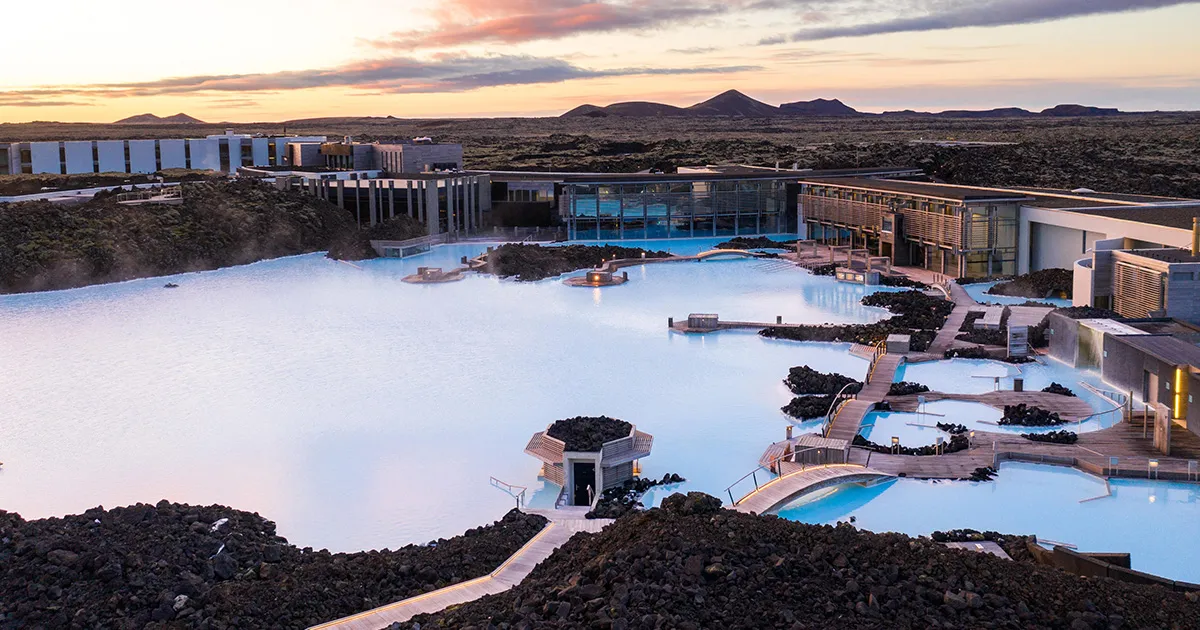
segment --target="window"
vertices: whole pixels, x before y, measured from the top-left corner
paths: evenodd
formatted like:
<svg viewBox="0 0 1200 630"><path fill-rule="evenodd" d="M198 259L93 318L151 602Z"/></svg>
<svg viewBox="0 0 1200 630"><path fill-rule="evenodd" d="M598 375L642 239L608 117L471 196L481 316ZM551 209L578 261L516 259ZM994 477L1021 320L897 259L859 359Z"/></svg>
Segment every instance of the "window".
<svg viewBox="0 0 1200 630"><path fill-rule="evenodd" d="M1193 272L1171 272L1170 277L1171 281L1191 281L1195 278Z"/></svg>

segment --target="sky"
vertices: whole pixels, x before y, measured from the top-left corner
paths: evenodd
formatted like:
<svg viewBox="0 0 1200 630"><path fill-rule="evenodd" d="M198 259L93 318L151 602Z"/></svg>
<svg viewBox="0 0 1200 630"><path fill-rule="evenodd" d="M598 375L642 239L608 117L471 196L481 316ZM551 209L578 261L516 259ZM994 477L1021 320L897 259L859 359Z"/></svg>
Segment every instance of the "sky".
<svg viewBox="0 0 1200 630"><path fill-rule="evenodd" d="M733 88L771 104L834 97L862 111L972 109L1018 106L1036 110L1066 102L1135 110L1200 110L1200 0L213 0L188 4L150 0L44 0L6 3L4 41L6 61L0 63L0 123L39 120L109 122L137 113L187 113L207 121L253 122L332 116L390 116L413 118L557 115L580 104L648 100L686 106Z"/></svg>

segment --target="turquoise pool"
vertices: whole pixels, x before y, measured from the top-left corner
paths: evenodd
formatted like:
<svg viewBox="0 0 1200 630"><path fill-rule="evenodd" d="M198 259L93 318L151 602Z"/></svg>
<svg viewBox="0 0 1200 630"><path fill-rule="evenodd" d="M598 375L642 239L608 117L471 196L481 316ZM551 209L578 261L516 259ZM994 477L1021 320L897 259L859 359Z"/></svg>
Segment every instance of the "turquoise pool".
<svg viewBox="0 0 1200 630"><path fill-rule="evenodd" d="M221 503L266 514L297 544L341 550L388 547L455 534L497 517L515 501L489 484L489 476L526 487L539 500L538 461L522 452L529 436L557 418L605 414L629 420L656 437L653 455L643 462L644 475L659 477L672 471L690 479L683 488L717 493L753 467L766 444L782 438L788 421L779 410L791 397L781 381L791 366L807 363L862 378L868 362L848 354L846 345L772 341L747 332L688 337L667 331L667 318L707 311L738 319L819 323L826 321L869 322L888 315L858 302L870 289L835 282L774 261L734 259L630 267L631 283L604 289L569 288L558 279L526 284L479 276L444 285L409 285L399 280L420 265L450 267L487 246L449 245L407 260L373 260L354 267L311 254L241 267L48 293L0 296L0 494L0 507L33 518L166 498L193 503ZM720 239L655 243L681 253L711 249Z"/></svg>
<svg viewBox="0 0 1200 630"><path fill-rule="evenodd" d="M1072 307L1072 300L1060 298L1042 298L1038 299L987 294L988 290L999 282L988 282L963 285L964 290L974 299L981 304L992 304L1007 305L1022 304L1030 300L1052 304L1059 307Z"/></svg>
<svg viewBox="0 0 1200 630"><path fill-rule="evenodd" d="M1112 496L1085 502L1080 501L1106 494L1103 480L1069 468L1010 462L1002 464L996 481L984 483L901 479L874 487L842 486L800 500L778 511L781 517L808 523L830 524L855 518L855 526L874 531L896 531L912 535L927 535L937 530L964 528L1026 534L1075 545L1084 552L1130 552L1135 569L1186 581L1200 582L1200 565L1196 560L1195 523L1200 522L1200 486L1192 484L1123 480L1111 481Z"/></svg>
<svg viewBox="0 0 1200 630"><path fill-rule="evenodd" d="M451 267L487 246L447 245L411 259L370 261L353 266L310 254L234 268L56 292L0 297L0 508L37 518L165 498L197 504L219 503L267 514L295 544L341 551L398 546L458 533L496 518L516 501L488 483L491 476L524 487L530 506L552 506L558 488L537 479L538 461L522 453L529 436L557 418L605 414L629 420L656 437L652 455L641 463L644 476L680 473L689 482L652 491L645 500L653 505L672 492L698 490L717 495L755 466L766 444L781 439L790 421L778 409L792 398L781 380L794 365L863 378L868 362L848 354L849 345L774 341L741 331L690 337L668 332L666 318L711 311L730 319L815 323L877 321L888 313L859 304L870 289L815 276L775 260L739 260L654 264L630 268L631 283L602 289L567 288L559 278L524 284L477 275L445 285L409 285L399 280L421 266ZM854 497L875 528L909 531L964 526L1024 531L1024 521L986 520L988 514L896 507L894 490L847 490L815 505L830 520L847 511L843 496ZM907 366L902 376L943 390L992 388L991 379L965 379L962 374L1008 369L999 363L954 361ZM1051 505L1061 506L1063 528L1077 515L1074 494L1044 493L1039 478L1005 474L1012 479L994 487L1023 487L1034 500L1024 516L1031 519ZM1196 519L1174 485L1155 486L1167 536ZM1060 364L1027 367L1027 387L1091 378ZM1123 550L1126 529L1099 529L1067 541ZM721 239L644 243L683 254L708 250ZM1194 535L1176 540L1195 555ZM817 429L820 422L798 423L797 433ZM957 484L929 484L940 492Z"/></svg>

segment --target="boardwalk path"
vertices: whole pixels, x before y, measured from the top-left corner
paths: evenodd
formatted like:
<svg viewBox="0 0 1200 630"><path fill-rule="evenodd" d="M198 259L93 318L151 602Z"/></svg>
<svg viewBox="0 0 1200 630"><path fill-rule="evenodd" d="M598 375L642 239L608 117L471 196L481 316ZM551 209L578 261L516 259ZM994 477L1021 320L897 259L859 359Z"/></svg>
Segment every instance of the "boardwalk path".
<svg viewBox="0 0 1200 630"><path fill-rule="evenodd" d="M531 513L537 513L552 519L544 529L493 572L481 577L313 627L309 630L377 630L393 623L407 621L416 615L436 612L489 595L504 592L521 582L540 562L548 557L577 532L597 532L613 521L604 519L587 520L572 512L565 519L559 510L526 510Z"/></svg>
<svg viewBox="0 0 1200 630"><path fill-rule="evenodd" d="M738 501L734 509L740 512L761 514L768 513L801 495L827 487L849 483L864 483L889 479L892 475L856 465L826 465L807 468L775 479Z"/></svg>
<svg viewBox="0 0 1200 630"><path fill-rule="evenodd" d="M865 415L874 409L875 403L884 400L895 377L895 373L904 359L904 355L891 353L882 356L877 362L870 378L870 382L864 386L856 398L844 404L833 420L826 437L844 440L851 442L858 433Z"/></svg>

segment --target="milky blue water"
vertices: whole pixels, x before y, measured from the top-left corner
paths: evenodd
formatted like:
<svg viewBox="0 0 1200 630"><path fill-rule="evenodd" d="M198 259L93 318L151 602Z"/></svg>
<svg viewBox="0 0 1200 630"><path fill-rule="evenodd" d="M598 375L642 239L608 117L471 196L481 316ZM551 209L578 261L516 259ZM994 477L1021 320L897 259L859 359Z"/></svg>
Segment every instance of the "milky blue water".
<svg viewBox="0 0 1200 630"><path fill-rule="evenodd" d="M963 285L964 290L974 299L981 304L994 304L1005 305L1022 304L1030 300L1052 304L1059 307L1072 307L1072 300L1060 298L1043 298L1035 299L1031 298L1006 296L987 294L988 290L1000 282L988 282Z"/></svg>
<svg viewBox="0 0 1200 630"><path fill-rule="evenodd" d="M900 479L870 488L848 485L806 497L779 511L781 517L808 523L830 524L855 518L855 526L874 531L896 531L912 535L928 535L934 531L961 528L1036 535L1041 539L1070 543L1087 552L1130 552L1134 569L1192 582L1200 582L1199 546L1196 541L1195 524L1200 521L1200 485L1129 480L1112 480L1112 496L1083 503L1079 501L1106 494L1103 480L1070 468L1011 462L1002 464L995 482L955 482Z"/></svg>
<svg viewBox="0 0 1200 630"><path fill-rule="evenodd" d="M969 429L997 431L1004 430L1024 432L1067 428L1076 432L1087 432L1109 427L1120 420L1120 415L1111 401L1084 388L1085 383L1106 391L1112 388L1103 383L1098 372L1078 370L1052 358L1039 357L1039 362L1015 365L998 361L966 359L907 364L901 364L895 380L922 383L937 392L976 394L994 391L998 381L1000 390L1013 390L1015 378L1022 378L1025 391L1039 391L1053 383L1063 385L1092 407L1097 414L1083 422L1064 427L1053 427L1045 429L998 427L987 423L997 422L1002 413L984 405L955 401L943 401L927 404L927 410L946 414L946 418L939 420L964 424Z"/></svg>
<svg viewBox="0 0 1200 630"><path fill-rule="evenodd" d="M859 304L868 288L815 277L778 261L740 260L656 264L630 268L631 283L600 289L567 287L558 279L524 284L481 276L443 285L409 285L399 280L421 266L451 267L487 246L455 244L411 259L342 264L312 254L234 268L65 291L0 297L0 507L35 519L164 498L196 504L221 503L274 518L281 533L298 545L344 550L391 547L453 535L497 518L516 501L488 483L491 476L526 487L529 505L550 508L559 489L537 479L538 462L522 452L531 434L562 417L605 414L626 419L656 437L652 455L641 462L644 476L680 473L690 481L648 493L652 506L673 491L701 490L716 495L754 467L767 443L781 439L789 422L778 409L791 398L781 380L795 364L862 378L868 363L847 353L848 345L773 341L739 331L691 337L667 332L666 318L713 311L728 319L816 323L875 321L888 313ZM1117 483L1118 495L1080 508L1077 495L1089 492L1087 476L1063 482L1060 469L1011 473L1007 467L999 485L900 481L882 489L838 489L810 518L824 523L854 512L873 527L919 533L962 526L1037 533L1106 550L1133 550L1137 564L1153 554L1180 557L1150 545L1180 544L1194 558L1195 492L1190 487ZM954 361L907 366L900 376L945 391L988 391L993 381L963 376L1005 372L1003 363ZM1055 363L1025 367L1028 388L1092 378ZM710 249L719 239L638 244L685 255ZM1155 518L1156 535L1130 534L1134 518ZM996 498L997 506L952 507L960 496ZM812 422L799 425L798 433L819 428ZM1045 532L1037 518L1050 514Z"/></svg>
<svg viewBox="0 0 1200 630"><path fill-rule="evenodd" d="M455 534L497 518L516 501L489 485L489 477L526 486L542 505L557 489L539 494L538 461L522 452L531 434L558 418L605 414L625 419L655 436L653 454L642 462L645 476L676 472L690 479L684 487L716 494L754 467L766 444L783 438L787 420L779 410L791 397L781 381L792 366L804 364L863 378L868 362L848 354L846 345L772 341L740 331L691 337L667 332L667 318L708 311L733 319L794 322L875 321L888 313L858 303L868 289L818 277L776 261L738 260L656 264L630 268L631 283L600 289L567 287L558 279L526 284L473 275L458 283L416 286L399 281L419 265L454 267L461 256L481 253L485 245L455 245L404 261L382 259L351 266L311 254L228 269L48 293L0 297L0 507L33 518L162 499L199 504L218 503L261 512L296 544L340 550L391 547ZM704 251L718 240L669 242L673 252Z"/></svg>

